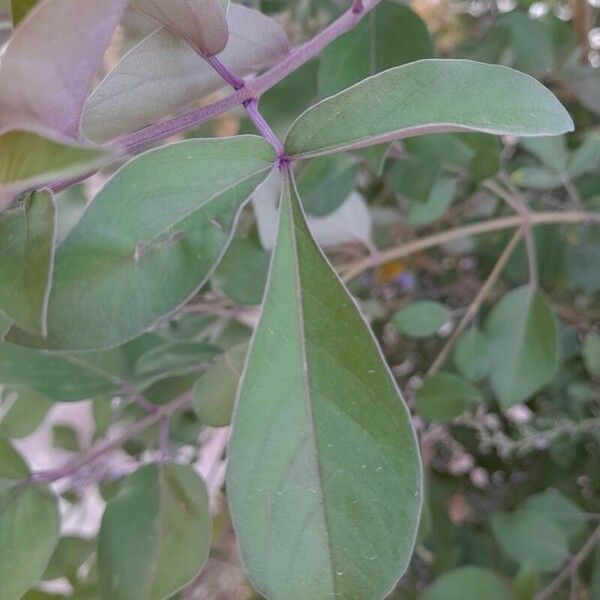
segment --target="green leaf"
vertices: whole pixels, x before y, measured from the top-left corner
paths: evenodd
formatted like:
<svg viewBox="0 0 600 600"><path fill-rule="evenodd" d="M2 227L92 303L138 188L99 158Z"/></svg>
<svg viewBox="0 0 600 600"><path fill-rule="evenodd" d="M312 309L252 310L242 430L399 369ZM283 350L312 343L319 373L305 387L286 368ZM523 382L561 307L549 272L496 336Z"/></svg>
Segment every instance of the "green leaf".
<svg viewBox="0 0 600 600"><path fill-rule="evenodd" d="M559 491L554 489L549 489L544 492L530 496L525 500L524 507L543 516L552 521L562 529L566 536L570 539L575 538L581 534L586 530L586 515L580 506Z"/></svg>
<svg viewBox="0 0 600 600"><path fill-rule="evenodd" d="M559 352L557 323L551 308L543 293L526 285L516 289L505 295L486 318L485 334L488 341L492 367L489 374L491 385L504 411L517 403L524 401L552 380L557 369Z"/></svg>
<svg viewBox="0 0 600 600"><path fill-rule="evenodd" d="M568 549L566 536L559 526L534 510L523 509L513 513L494 513L491 520L492 528L497 541L505 555L517 564L527 563L541 571L553 571L559 568L568 555Z"/></svg>
<svg viewBox="0 0 600 600"><path fill-rule="evenodd" d="M512 600L534 600L539 578L538 573L535 569L524 563L520 568L512 582Z"/></svg>
<svg viewBox="0 0 600 600"><path fill-rule="evenodd" d="M444 306L437 302L426 300L413 302L397 311L392 317L392 321L397 330L401 333L407 336L416 338L427 337L437 332L440 327L450 319L450 315L448 311Z"/></svg>
<svg viewBox="0 0 600 600"><path fill-rule="evenodd" d="M234 405L241 375L248 349L248 343L245 342L231 348L217 358L208 370L195 384L193 390L193 402L194 408L201 423L213 427L222 427L230 424Z"/></svg>
<svg viewBox="0 0 600 600"><path fill-rule="evenodd" d="M531 166L526 166L518 169L511 173L510 178L513 183L518 186L526 189L541 190L554 189L563 185L564 181L563 177L543 167Z"/></svg>
<svg viewBox="0 0 600 600"><path fill-rule="evenodd" d="M41 578L59 540L59 517L55 498L46 486L34 484L25 484L24 480L31 474L21 458L6 440L0 436L0 600L18 600Z"/></svg>
<svg viewBox="0 0 600 600"><path fill-rule="evenodd" d="M488 569L476 566L464 566L447 572L436 579L425 591L423 595L423 600L482 600L482 594L485 594L485 600L510 600L508 590L500 578Z"/></svg>
<svg viewBox="0 0 600 600"><path fill-rule="evenodd" d="M202 567L208 556L210 545L211 528L207 494L204 484L190 466L170 464L142 466L124 482L120 492L109 501L101 524L98 543L98 558L101 596L102 600L159 600L169 597L193 578Z"/></svg>
<svg viewBox="0 0 600 600"><path fill-rule="evenodd" d="M51 407L53 406L53 402L45 396L33 389L26 386L14 386L5 390L5 396L14 397L13 402L0 421L0 432L9 438L23 438L33 433L43 421Z"/></svg>
<svg viewBox="0 0 600 600"><path fill-rule="evenodd" d="M155 19L161 23L168 29L188 42L200 55L211 56L219 53L224 50L228 40L228 29L226 17L221 2L216 0L131 0L131 6Z"/></svg>
<svg viewBox="0 0 600 600"><path fill-rule="evenodd" d="M593 332L586 337L583 347L582 354L587 371L593 376L600 376L600 335Z"/></svg>
<svg viewBox="0 0 600 600"><path fill-rule="evenodd" d="M167 375L184 374L198 369L203 363L207 363L219 353L219 348L204 342L192 342L182 341L163 344L149 350L141 355L135 363L135 373L142 377L146 377L159 375L163 377Z"/></svg>
<svg viewBox="0 0 600 600"><path fill-rule="evenodd" d="M0 211L13 202L15 196L29 188L50 183L59 179L67 179L100 167L109 157L110 153L98 147L77 145L68 141L43 137L39 134L26 131L10 131L0 135Z"/></svg>
<svg viewBox="0 0 600 600"><path fill-rule="evenodd" d="M249 305L257 305L261 303L269 264L269 254L256 243L248 239L238 238L233 240L217 269L211 279L216 286L231 299L240 304Z"/></svg>
<svg viewBox="0 0 600 600"><path fill-rule="evenodd" d="M97 142L105 142L117 136L137 129L179 112L191 103L226 86L219 74L206 62L200 59L195 51L179 37L164 28L160 28L145 38L128 52L92 93L85 104L82 125L83 130L89 138ZM226 48L219 56L219 60L231 71L240 77L249 75L271 65L286 54L289 50L286 34L279 24L258 11L233 3L230 8L227 18L229 29L229 40Z"/></svg>
<svg viewBox="0 0 600 600"><path fill-rule="evenodd" d="M37 3L37 0L10 0L11 9L13 25L16 26L27 14Z"/></svg>
<svg viewBox="0 0 600 600"><path fill-rule="evenodd" d="M344 91L318 103L298 117L288 132L285 142L285 150L289 155L301 158L342 151L427 133L458 131L478 131L487 133L526 136L554 135L573 130L572 118L554 96L542 85L533 78L508 68L462 60L432 60L420 61L388 70L368 78Z"/></svg>
<svg viewBox="0 0 600 600"><path fill-rule="evenodd" d="M59 448L71 452L77 452L81 450L79 442L78 435L75 429L70 426L58 424L52 426L52 444L55 448Z"/></svg>
<svg viewBox="0 0 600 600"><path fill-rule="evenodd" d="M273 149L264 139L254 136L242 136L231 138L189 140L148 152L128 163L105 186L56 252L53 282L48 308L48 338L33 337L15 328L6 338L20 344L52 349L88 350L114 347L139 335L184 303L202 286L220 260L231 239L238 213L252 191L266 176L275 161Z"/></svg>
<svg viewBox="0 0 600 600"><path fill-rule="evenodd" d="M43 191L31 195L17 207L0 214L0 309L13 321L23 328L32 332L44 335L46 331L46 310L50 289L55 247L56 225L56 207L51 193Z"/></svg>
<svg viewBox="0 0 600 600"><path fill-rule="evenodd" d="M461 335L456 344L453 354L454 364L462 375L472 381L479 381L488 374L491 366L489 354L488 343L484 335L477 328L472 327Z"/></svg>
<svg viewBox="0 0 600 600"><path fill-rule="evenodd" d="M246 567L254 586L270 600L325 600L335 597L382 599L406 569L413 549L421 505L421 465L408 411L368 327L354 303L310 235L295 186L287 180L280 204L280 224L261 320L254 336L238 396L229 454L227 493L232 517Z"/></svg>
<svg viewBox="0 0 600 600"><path fill-rule="evenodd" d="M444 372L439 372L425 379L422 385L416 391L416 406L418 413L428 421L448 421L461 414L471 406L482 401L482 397L477 388L467 381L456 375Z"/></svg>
<svg viewBox="0 0 600 600"><path fill-rule="evenodd" d="M535 156L546 166L555 173L560 174L566 172L569 159L569 154L566 145L566 136L554 136L556 137L527 138L520 141L520 144L529 152Z"/></svg>
<svg viewBox="0 0 600 600"><path fill-rule="evenodd" d="M586 136L585 140L573 153L568 166L568 170L570 177L575 178L587 173L591 173L600 168L600 133L592 132Z"/></svg>
<svg viewBox="0 0 600 600"><path fill-rule="evenodd" d="M0 342L0 384L12 386L17 385L26 385L54 400L65 402L80 400L118 390L121 386L119 380L120 376L129 374L124 354L119 350L97 353L87 353L78 355L60 354L53 354Z"/></svg>
<svg viewBox="0 0 600 600"><path fill-rule="evenodd" d="M95 550L95 540L74 536L68 536L61 538L42 578L44 580L51 580L66 577L71 581L76 579L76 574L78 569L84 562L88 560Z"/></svg>
<svg viewBox="0 0 600 600"><path fill-rule="evenodd" d="M297 184L306 212L311 215L318 216L325 216L333 212L344 202L355 186L355 182L358 172L358 167L353 157L345 154L334 156L328 156L312 160L303 167L297 179Z"/></svg>
<svg viewBox="0 0 600 600"><path fill-rule="evenodd" d="M369 76L389 68L421 59L434 57L433 44L425 24L409 7L389 1L380 4L363 19L349 32L333 41L324 51L321 58L318 75L320 96L324 97L332 95Z"/></svg>

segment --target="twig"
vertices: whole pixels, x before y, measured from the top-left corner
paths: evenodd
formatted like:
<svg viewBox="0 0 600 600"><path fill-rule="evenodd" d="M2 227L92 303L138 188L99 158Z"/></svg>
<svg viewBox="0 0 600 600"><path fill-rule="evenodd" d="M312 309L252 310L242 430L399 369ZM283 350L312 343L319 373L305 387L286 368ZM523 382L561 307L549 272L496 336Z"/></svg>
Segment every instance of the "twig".
<svg viewBox="0 0 600 600"><path fill-rule="evenodd" d="M379 265L405 257L420 251L441 245L457 239L525 225L522 215L514 215L466 225L408 241L395 247L382 251L378 254L349 264L342 268L344 281L349 281L366 271ZM539 212L529 213L528 220L532 226L544 224L588 223L600 223L600 212L570 211L568 212Z"/></svg>
<svg viewBox="0 0 600 600"><path fill-rule="evenodd" d="M156 408L158 409L127 428L116 437L112 439L104 440L92 447L88 452L59 468L47 471L31 474L30 481L51 483L69 476L73 474L83 467L94 461L102 455L120 446L125 442L164 419L168 419L174 412L189 405L192 393L188 392L163 405Z"/></svg>
<svg viewBox="0 0 600 600"><path fill-rule="evenodd" d="M595 548L600 541L600 525L591 535L579 551L568 564L553 581L535 596L535 600L545 600L552 597L555 592L559 590L562 585L572 574L576 572L588 556Z"/></svg>
<svg viewBox="0 0 600 600"><path fill-rule="evenodd" d="M443 365L459 336L476 314L485 300L506 266L516 247L523 237L524 232L523 228L519 228L513 236L498 259L495 265L487 279L480 289L456 328L432 364L427 372L427 377L435 374Z"/></svg>

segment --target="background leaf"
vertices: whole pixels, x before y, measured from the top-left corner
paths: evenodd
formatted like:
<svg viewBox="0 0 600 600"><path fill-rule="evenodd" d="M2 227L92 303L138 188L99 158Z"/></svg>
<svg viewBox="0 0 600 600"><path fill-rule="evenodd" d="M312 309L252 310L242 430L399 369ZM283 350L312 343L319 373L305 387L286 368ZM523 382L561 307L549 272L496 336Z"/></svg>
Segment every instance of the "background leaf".
<svg viewBox="0 0 600 600"><path fill-rule="evenodd" d="M411 303L397 311L393 316L392 320L394 325L399 332L407 336L416 338L425 337L432 335L449 320L450 316L449 311L441 304L437 302L426 300L419 300Z"/></svg>
<svg viewBox="0 0 600 600"><path fill-rule="evenodd" d="M551 380L555 373L558 363L558 342L557 325L552 310L543 294L527 286L522 286L505 295L488 316L485 326L485 334L490 346L492 368L489 375L492 386L501 406L505 410L528 398Z"/></svg>
<svg viewBox="0 0 600 600"><path fill-rule="evenodd" d="M0 436L0 582L0 600L19 600L41 577L59 540L59 518L55 498L46 486L23 483L31 474L22 459L6 440Z"/></svg>
<svg viewBox="0 0 600 600"><path fill-rule="evenodd" d="M207 494L203 483L191 467L172 464L142 466L125 482L119 494L109 501L101 525L98 544L98 552L101 598L108 600L158 600L170 596L194 577L207 559L210 545L211 528Z"/></svg>
<svg viewBox="0 0 600 600"><path fill-rule="evenodd" d="M432 585L427 588L423 595L423 600L479 600L483 591L487 600L509 600L510 596L506 587L503 583L491 570L476 566L464 566L450 571L437 578Z"/></svg>
<svg viewBox="0 0 600 600"><path fill-rule="evenodd" d="M287 184L282 196L279 232L261 321L254 338L239 393L229 454L228 499L242 554L254 585L271 600L327 597L332 594L382 598L405 569L411 553L420 510L421 472L418 454L408 414L365 322L309 234L296 191Z"/></svg>
<svg viewBox="0 0 600 600"><path fill-rule="evenodd" d="M416 407L419 414L429 421L448 421L461 414L471 406L481 402L482 398L477 388L467 381L456 375L450 373L440 372L425 379L423 383L416 391Z"/></svg>

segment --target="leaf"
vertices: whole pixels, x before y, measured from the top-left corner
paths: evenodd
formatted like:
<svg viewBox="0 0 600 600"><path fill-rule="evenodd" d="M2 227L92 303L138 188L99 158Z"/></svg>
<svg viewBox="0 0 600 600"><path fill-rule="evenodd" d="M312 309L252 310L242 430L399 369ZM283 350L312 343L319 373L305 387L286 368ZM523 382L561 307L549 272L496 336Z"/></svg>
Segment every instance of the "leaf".
<svg viewBox="0 0 600 600"><path fill-rule="evenodd" d="M272 147L263 139L252 135L230 138L189 140L148 152L129 162L106 184L56 253L53 283L48 306L48 338L35 338L13 327L6 339L24 345L55 349L89 350L113 347L139 335L188 300L204 283L220 260L231 239L239 210L255 187L264 179L276 159Z"/></svg>
<svg viewBox="0 0 600 600"><path fill-rule="evenodd" d="M463 376L472 381L478 381L487 375L491 367L487 340L480 330L473 327L464 332L457 342L453 354L454 364Z"/></svg>
<svg viewBox="0 0 600 600"><path fill-rule="evenodd" d="M566 173L569 160L569 154L566 145L566 136L554 136L556 137L526 138L519 142L527 151L535 156L546 166L552 171L557 174Z"/></svg>
<svg viewBox="0 0 600 600"><path fill-rule="evenodd" d="M77 355L53 354L0 342L0 385L26 385L54 400L63 402L81 400L117 390L122 386L114 377L126 370L125 358L120 350L101 353L89 353Z"/></svg>
<svg viewBox="0 0 600 600"><path fill-rule="evenodd" d="M12 386L5 390L5 395L13 397L13 401L9 408L4 414L0 422L0 432L9 438L17 439L29 436L38 428L45 418L48 412L53 405L52 401L42 394L33 389L26 386Z"/></svg>
<svg viewBox="0 0 600 600"><path fill-rule="evenodd" d="M392 321L397 330L401 333L407 336L416 338L427 337L435 333L450 319L450 315L448 311L444 306L437 302L426 300L416 301L398 310L392 317Z"/></svg>
<svg viewBox="0 0 600 600"><path fill-rule="evenodd" d="M586 136L584 141L573 153L568 165L568 170L569 174L572 178L576 178L588 173L592 173L600 167L600 133L592 132Z"/></svg>
<svg viewBox="0 0 600 600"><path fill-rule="evenodd" d="M557 369L559 352L557 324L551 308L542 292L534 290L528 285L518 288L505 295L486 318L485 335L488 340L492 367L489 375L491 384L501 406L505 410L518 403L524 401L552 380Z"/></svg>
<svg viewBox="0 0 600 600"><path fill-rule="evenodd" d="M241 375L248 349L248 343L244 342L231 348L218 357L203 376L195 384L193 390L193 405L200 422L205 425L213 427L222 427L230 424L233 409Z"/></svg>
<svg viewBox="0 0 600 600"><path fill-rule="evenodd" d="M55 498L46 486L23 483L31 474L21 458L8 442L0 435L0 582L0 600L18 600L40 579L53 553L59 538L59 518Z"/></svg>
<svg viewBox="0 0 600 600"><path fill-rule="evenodd" d="M43 191L31 195L17 207L0 215L0 309L15 323L27 330L44 335L46 330L46 311L51 282L55 248L56 208L51 193Z"/></svg>
<svg viewBox="0 0 600 600"><path fill-rule="evenodd" d="M327 216L338 208L347 198L353 190L358 172L358 167L353 157L343 154L335 156L328 156L312 160L303 167L297 179L298 189L303 201L304 208L308 214L316 216Z"/></svg>
<svg viewBox="0 0 600 600"><path fill-rule="evenodd" d="M54 0L42 0L38 5L15 30L5 50L0 63L0 134L10 130L25 130L46 136L54 134L77 139L82 108L94 75L112 36L114 30L128 4L128 0Z"/></svg>
<svg viewBox="0 0 600 600"><path fill-rule="evenodd" d="M262 300L269 262L269 255L256 243L244 238L238 238L233 240L221 262L212 277L213 284L231 299L240 304L249 305L258 305Z"/></svg>
<svg viewBox="0 0 600 600"><path fill-rule="evenodd" d="M209 555L211 528L207 494L204 484L190 466L170 464L154 464L141 467L125 481L120 492L108 502L101 524L98 543L98 560L101 596L102 600L158 600L169 597L193 578L202 567Z"/></svg>
<svg viewBox="0 0 600 600"><path fill-rule="evenodd" d="M425 24L409 7L390 1L380 4L363 19L352 30L335 40L325 48L321 58L318 75L320 96L325 97L334 94L367 77L392 67L425 58L431 58L434 54L433 44Z"/></svg>
<svg viewBox="0 0 600 600"><path fill-rule="evenodd" d="M542 85L533 78L505 67L460 60L441 60L431 59L393 68L368 78L344 91L318 103L303 113L292 125L285 140L285 151L292 157L303 158L342 151L427 133L439 133L455 131L478 131L486 133L526 136L556 135L574 129L571 117L554 96Z"/></svg>
<svg viewBox="0 0 600 600"><path fill-rule="evenodd" d="M71 581L75 579L77 571L82 564L89 559L95 550L95 540L74 536L66 536L60 539L60 540L44 574L42 579L47 580L51 580L66 577Z"/></svg>
<svg viewBox="0 0 600 600"><path fill-rule="evenodd" d="M447 572L436 579L425 591L423 595L423 600L481 600L483 592L486 600L509 600L510 596L508 590L500 578L490 570L479 566L464 566Z"/></svg>
<svg viewBox="0 0 600 600"><path fill-rule="evenodd" d="M526 564L523 564L512 581L512 594L513 600L534 600L539 578L537 571Z"/></svg>
<svg viewBox="0 0 600 600"><path fill-rule="evenodd" d="M67 425L56 424L52 428L52 446L70 452L78 452L81 450L76 430Z"/></svg>
<svg viewBox="0 0 600 600"><path fill-rule="evenodd" d="M518 169L513 172L510 177L511 181L516 185L525 189L542 190L554 189L562 186L564 182L564 178L557 174L543 167L531 166L526 166Z"/></svg>
<svg viewBox="0 0 600 600"><path fill-rule="evenodd" d="M15 26L19 24L19 23L36 4L37 4L38 0L10 0L11 11L13 24Z"/></svg>
<svg viewBox="0 0 600 600"><path fill-rule="evenodd" d="M77 145L67 141L47 138L27 131L10 131L0 135L0 211L12 203L18 194L32 187L48 184L62 178L66 179L100 167L109 158L109 152L100 148L84 145Z"/></svg>
<svg viewBox="0 0 600 600"><path fill-rule="evenodd" d="M219 53L224 50L228 40L228 29L226 15L219 0L132 0L130 6L152 17L161 23L168 29L185 40L200 54L204 56L211 56Z"/></svg>
<svg viewBox="0 0 600 600"><path fill-rule="evenodd" d="M161 376L187 373L198 369L201 364L206 363L216 356L219 352L218 348L204 342L192 342L170 342L151 349L140 356L135 365L135 373L141 376L148 376L160 374Z"/></svg>
<svg viewBox="0 0 600 600"><path fill-rule="evenodd" d="M551 488L544 492L530 496L525 500L524 507L545 517L558 525L569 539L576 538L586 531L586 515L579 505L559 491Z"/></svg>
<svg viewBox="0 0 600 600"><path fill-rule="evenodd" d="M517 564L528 563L541 571L553 571L559 568L568 555L567 539L564 533L555 523L536 511L525 509L512 513L496 513L492 515L491 522L494 534L504 554Z"/></svg>
<svg viewBox="0 0 600 600"><path fill-rule="evenodd" d="M448 421L461 414L471 406L482 402L482 397L477 388L467 381L456 375L450 373L440 372L425 379L422 385L416 390L416 407L419 414L428 421Z"/></svg>
<svg viewBox="0 0 600 600"><path fill-rule="evenodd" d="M250 578L261 594L272 600L324 600L332 597L383 598L407 567L413 547L421 505L421 465L409 415L393 379L365 321L309 233L295 186L287 180L281 199L279 230L261 320L254 336L238 396L229 453L227 493L232 518Z"/></svg>
<svg viewBox="0 0 600 600"><path fill-rule="evenodd" d="M593 332L586 337L583 347L582 353L585 365L587 370L591 376L600 376L600 335Z"/></svg>
<svg viewBox="0 0 600 600"><path fill-rule="evenodd" d="M84 107L83 130L89 138L98 142L105 142L118 135L141 128L169 115L174 114L203 96L212 93L227 85L210 65L204 61L183 41L165 28L160 28L129 51L89 97ZM289 50L286 34L278 23L259 12L238 4L231 4L227 19L229 27L229 43L218 59L238 76L243 77L269 66L286 54Z"/></svg>

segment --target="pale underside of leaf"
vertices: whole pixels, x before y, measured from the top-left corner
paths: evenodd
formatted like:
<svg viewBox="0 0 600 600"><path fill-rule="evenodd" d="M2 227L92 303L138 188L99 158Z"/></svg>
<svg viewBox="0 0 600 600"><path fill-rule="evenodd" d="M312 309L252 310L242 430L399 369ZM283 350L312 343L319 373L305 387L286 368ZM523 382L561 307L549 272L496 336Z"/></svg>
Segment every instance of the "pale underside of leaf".
<svg viewBox="0 0 600 600"><path fill-rule="evenodd" d="M288 154L297 158L303 158L358 148L418 135L459 131L477 131L486 133L528 136L556 135L572 130L573 123L568 113L550 91L532 77L502 66L484 64L466 60L449 60L427 59L390 69L364 80L308 109L293 123L286 137L285 148Z"/></svg>
<svg viewBox="0 0 600 600"><path fill-rule="evenodd" d="M89 97L84 108L83 121L83 130L90 139L102 143L119 135L148 125L180 110L194 101L223 87L225 83L212 67L201 58L182 40L165 28L160 28L129 51ZM289 50L286 34L278 23L257 11L232 3L227 17L229 26L229 43L218 59L231 71L241 77L269 66L286 54Z"/></svg>
<svg viewBox="0 0 600 600"><path fill-rule="evenodd" d="M115 28L128 4L127 0L42 0L27 15L16 29L3 55L0 64L0 134L9 130L22 129L46 135L60 134L72 139L77 139L81 111L93 77L100 63Z"/></svg>
<svg viewBox="0 0 600 600"><path fill-rule="evenodd" d="M370 331L350 297L310 236L295 189L287 183L282 195L279 232L261 318L250 349L238 396L229 451L228 499L244 561L254 584L268 600L327 600L331 598L373 600L382 598L405 570L412 551L421 506L421 470L418 450L407 410Z"/></svg>
<svg viewBox="0 0 600 600"><path fill-rule="evenodd" d="M204 56L210 56L220 53L226 46L228 39L228 25L224 10L219 0L131 0L132 7L152 17L161 23L168 29L185 40L200 54Z"/></svg>
<svg viewBox="0 0 600 600"><path fill-rule="evenodd" d="M263 139L256 136L185 141L143 154L123 167L106 185L57 251L53 281L48 308L48 334L47 338L33 337L13 327L5 339L17 343L50 349L75 350L90 350L114 347L139 335L187 301L203 284L217 266L231 239L239 211L255 187L264 179L276 160L272 147Z"/></svg>

